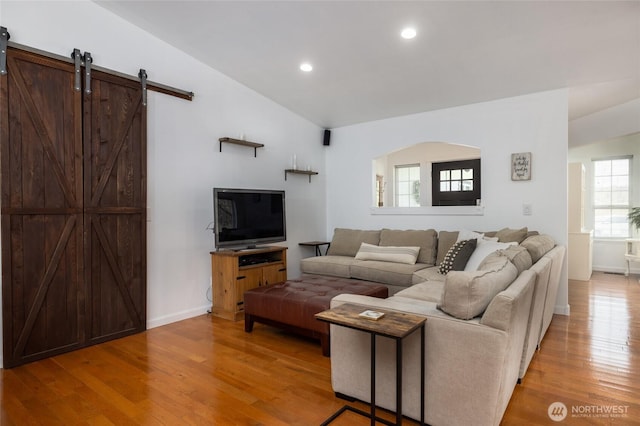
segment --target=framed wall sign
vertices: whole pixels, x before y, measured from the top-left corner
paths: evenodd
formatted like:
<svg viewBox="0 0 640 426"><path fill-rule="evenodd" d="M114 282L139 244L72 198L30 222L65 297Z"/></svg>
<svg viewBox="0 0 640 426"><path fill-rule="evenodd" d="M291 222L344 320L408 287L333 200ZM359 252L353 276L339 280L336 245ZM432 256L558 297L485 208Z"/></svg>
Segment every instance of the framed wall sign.
<svg viewBox="0 0 640 426"><path fill-rule="evenodd" d="M531 180L531 152L526 152L524 153L513 153L511 156L511 180L516 181Z"/></svg>

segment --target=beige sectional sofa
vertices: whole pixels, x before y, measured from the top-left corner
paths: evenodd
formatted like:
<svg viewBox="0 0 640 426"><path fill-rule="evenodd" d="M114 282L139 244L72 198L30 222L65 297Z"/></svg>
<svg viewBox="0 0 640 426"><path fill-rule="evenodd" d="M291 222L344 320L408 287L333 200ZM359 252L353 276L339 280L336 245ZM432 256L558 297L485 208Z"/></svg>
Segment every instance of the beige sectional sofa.
<svg viewBox="0 0 640 426"><path fill-rule="evenodd" d="M434 229L422 230L363 230L336 228L326 256L321 256L303 259L301 263L301 271L305 273L360 279L382 283L388 286L390 295L413 284L413 273L422 269L434 266L436 262L438 235ZM363 243L381 247L420 247L415 263L406 263L375 260L361 260L356 257Z"/></svg>
<svg viewBox="0 0 640 426"><path fill-rule="evenodd" d="M344 303L355 303L367 308L389 309L428 316L425 331L425 420L432 425L499 425L518 380L523 377L551 321L566 248L556 245L551 237L522 229L486 233L478 238L466 266L473 263L469 270L452 270L445 274L439 272L449 253L467 231L453 232L380 230L374 231L336 229L328 256L305 259L302 263L302 272L358 278L385 283L395 293L385 300L355 295L339 295L332 300L331 307ZM355 330L331 325L331 361L333 390L338 394L369 402L370 343L368 335ZM412 335L406 339L404 349L403 414L419 420L419 372L420 336ZM377 349L376 403L383 408L395 410L395 354L392 341L380 337ZM404 248L426 250L411 264ZM380 252L362 255L359 247L381 246ZM472 259L479 252L481 259Z"/></svg>

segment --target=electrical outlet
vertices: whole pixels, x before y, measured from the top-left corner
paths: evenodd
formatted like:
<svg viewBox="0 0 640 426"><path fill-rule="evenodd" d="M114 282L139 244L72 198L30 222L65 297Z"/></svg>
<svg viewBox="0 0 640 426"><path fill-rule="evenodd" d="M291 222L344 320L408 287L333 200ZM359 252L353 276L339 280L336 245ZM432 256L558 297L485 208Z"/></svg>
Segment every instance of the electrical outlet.
<svg viewBox="0 0 640 426"><path fill-rule="evenodd" d="M523 215L527 216L531 216L532 214L532 205L527 203L525 203L522 205L522 209Z"/></svg>

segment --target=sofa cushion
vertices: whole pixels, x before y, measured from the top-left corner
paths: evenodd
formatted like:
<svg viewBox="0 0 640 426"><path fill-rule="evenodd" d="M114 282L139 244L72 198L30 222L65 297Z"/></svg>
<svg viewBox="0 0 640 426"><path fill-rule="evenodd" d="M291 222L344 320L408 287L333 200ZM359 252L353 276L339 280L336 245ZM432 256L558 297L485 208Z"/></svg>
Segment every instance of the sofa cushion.
<svg viewBox="0 0 640 426"><path fill-rule="evenodd" d="M360 230L340 228L336 228L330 245L326 255L348 256L355 257L355 256L363 242L370 244L377 245L379 244L380 236L380 230Z"/></svg>
<svg viewBox="0 0 640 426"><path fill-rule="evenodd" d="M436 264L436 265L440 265L445 256L448 251L457 241L458 231L439 231L438 236Z"/></svg>
<svg viewBox="0 0 640 426"><path fill-rule="evenodd" d="M521 246L526 248L531 256L533 264L535 263L543 256L555 246L555 242L553 238L548 235L541 234L535 235L529 237L522 242Z"/></svg>
<svg viewBox="0 0 640 426"><path fill-rule="evenodd" d="M490 254L498 250L502 250L506 249L511 245L516 243L503 243L481 239L478 242L476 248L466 264L464 268L465 271L473 271L477 270L484 259Z"/></svg>
<svg viewBox="0 0 640 426"><path fill-rule="evenodd" d="M350 267L355 261L354 257L346 256L336 256L329 255L325 256L319 256L302 259L300 264L302 273L325 275L347 278L351 278Z"/></svg>
<svg viewBox="0 0 640 426"><path fill-rule="evenodd" d="M502 255L502 251L495 251L486 256L478 267L477 271L483 271L496 272L502 270L507 262L509 262L508 257L503 254Z"/></svg>
<svg viewBox="0 0 640 426"><path fill-rule="evenodd" d="M451 271L459 271L464 270L465 266L476 248L477 241L475 238L470 240L465 240L455 243L449 250L442 261L439 267L439 272L442 274L446 274Z"/></svg>
<svg viewBox="0 0 640 426"><path fill-rule="evenodd" d="M422 283L426 281L435 281L444 282L445 276L439 272L439 267L433 266L435 267L430 267L422 269L413 273L412 281L414 285L415 284Z"/></svg>
<svg viewBox="0 0 640 426"><path fill-rule="evenodd" d="M459 319L470 319L481 315L495 296L509 286L518 275L516 267L504 256L495 256L500 258L492 262L490 269L475 271L451 271L445 279L441 300L438 306L441 310Z"/></svg>
<svg viewBox="0 0 640 426"><path fill-rule="evenodd" d="M532 266L533 262L530 254L526 248L520 245L512 245L507 248L498 252L507 257L514 265L517 269L519 274L528 269Z"/></svg>
<svg viewBox="0 0 640 426"><path fill-rule="evenodd" d="M519 243L523 241L527 237L528 229L527 227L522 227L524 228L516 229L504 228L496 232L495 237L497 237L499 242L503 242L506 243L511 242L515 242Z"/></svg>
<svg viewBox="0 0 640 426"><path fill-rule="evenodd" d="M444 285L444 281L427 281L429 282L418 283L396 293L393 297L400 297L431 302L439 303L441 298Z"/></svg>
<svg viewBox="0 0 640 426"><path fill-rule="evenodd" d="M379 246L420 246L420 251L418 257L417 262L429 265L435 265L436 261L436 255L438 240L436 231L432 229L424 230L403 230L381 229Z"/></svg>
<svg viewBox="0 0 640 426"><path fill-rule="evenodd" d="M354 259L350 269L352 278L361 279L374 282L379 282L391 285L406 287L412 285L412 277L414 272L427 267L427 265L418 263L412 265L390 262L368 260L364 261Z"/></svg>
<svg viewBox="0 0 640 426"><path fill-rule="evenodd" d="M355 257L356 260L377 260L387 262L392 262L408 264L415 264L421 247L399 246L380 246L364 243L362 243L360 248Z"/></svg>

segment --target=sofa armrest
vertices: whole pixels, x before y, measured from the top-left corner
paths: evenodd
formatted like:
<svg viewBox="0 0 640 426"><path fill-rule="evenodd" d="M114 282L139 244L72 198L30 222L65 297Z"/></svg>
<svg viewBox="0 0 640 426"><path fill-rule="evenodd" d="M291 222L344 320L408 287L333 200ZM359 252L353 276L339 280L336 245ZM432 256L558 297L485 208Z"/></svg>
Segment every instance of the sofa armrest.
<svg viewBox="0 0 640 426"><path fill-rule="evenodd" d="M555 310L558 291L562 274L563 265L566 258L566 246L558 245L544 255L549 258L550 258L552 262L543 314L542 325L538 341L538 345L541 345L544 336L551 322Z"/></svg>
<svg viewBox="0 0 640 426"><path fill-rule="evenodd" d="M509 332L515 323L516 316L526 314L525 324L528 324L531 302L536 276L534 272L530 270L526 270L519 275L508 288L504 290L494 297L485 311L480 322L482 324L501 330Z"/></svg>
<svg viewBox="0 0 640 426"><path fill-rule="evenodd" d="M425 331L426 390L425 394L426 420L428 424L499 424L516 384L531 299L531 282L525 279L510 292L505 290L491 309L490 317L508 316L521 323L503 330L480 322L477 318L472 320L456 319L437 309L436 303L402 298L377 299L365 296L341 294L332 299L331 308L343 303L361 304L365 308L389 309L427 316ZM331 357L333 391L367 401L369 397L370 348L368 335L359 331L331 325ZM404 356L403 413L415 419L419 417L419 373L420 339L417 333L407 337L404 342ZM376 401L381 407L395 410L395 365L393 341L380 337L377 346L377 386ZM513 309L524 309L523 318L509 312L508 305ZM518 288L526 293L521 296L517 292ZM454 423L451 415L452 411L456 413Z"/></svg>

